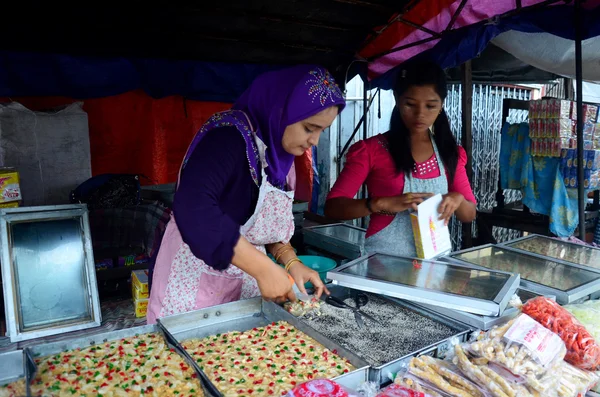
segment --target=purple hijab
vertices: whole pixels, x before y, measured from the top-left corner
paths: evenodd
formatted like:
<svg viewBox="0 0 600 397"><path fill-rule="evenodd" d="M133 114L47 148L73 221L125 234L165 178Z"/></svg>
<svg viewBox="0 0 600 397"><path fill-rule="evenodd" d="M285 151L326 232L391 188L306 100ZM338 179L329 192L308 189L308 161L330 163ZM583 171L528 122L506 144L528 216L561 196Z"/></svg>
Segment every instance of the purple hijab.
<svg viewBox="0 0 600 397"><path fill-rule="evenodd" d="M340 113L345 106L345 100L340 89L329 72L321 67L310 65L301 65L259 75L242 95L234 105L232 109L244 111L249 117L258 136L267 146L266 155L268 166L265 170L269 182L274 186L281 187L285 185L286 178L294 161L294 155L287 153L282 146L282 137L287 126L308 118L331 106L338 106Z"/></svg>

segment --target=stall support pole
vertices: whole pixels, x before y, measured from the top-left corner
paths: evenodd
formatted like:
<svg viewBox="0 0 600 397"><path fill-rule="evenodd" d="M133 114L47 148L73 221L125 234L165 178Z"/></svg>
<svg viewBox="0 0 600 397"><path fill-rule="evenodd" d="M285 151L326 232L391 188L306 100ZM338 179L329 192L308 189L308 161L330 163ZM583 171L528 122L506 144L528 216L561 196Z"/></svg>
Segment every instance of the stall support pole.
<svg viewBox="0 0 600 397"><path fill-rule="evenodd" d="M466 170L468 179L473 187L472 151L472 102L473 94L472 71L472 65L470 60L461 65L461 78L462 100L462 128L461 135L462 145L466 152L467 158ZM462 248L468 248L473 246L472 239L472 223L462 223Z"/></svg>
<svg viewBox="0 0 600 397"><path fill-rule="evenodd" d="M576 78L576 93L577 115L577 164L578 186L579 234L579 238L584 241L586 232L585 225L585 208L587 200L584 187L584 151L583 128L583 108L582 85L582 38L583 34L582 30L581 5L581 0L575 0L575 22L574 20L575 34Z"/></svg>
<svg viewBox="0 0 600 397"><path fill-rule="evenodd" d="M368 103L368 87L366 77L363 81L363 126L362 124L363 130L363 141L368 138L368 112L370 107ZM363 184L362 189L362 197L367 199L367 191L366 184ZM361 227L366 229L366 219L361 217Z"/></svg>

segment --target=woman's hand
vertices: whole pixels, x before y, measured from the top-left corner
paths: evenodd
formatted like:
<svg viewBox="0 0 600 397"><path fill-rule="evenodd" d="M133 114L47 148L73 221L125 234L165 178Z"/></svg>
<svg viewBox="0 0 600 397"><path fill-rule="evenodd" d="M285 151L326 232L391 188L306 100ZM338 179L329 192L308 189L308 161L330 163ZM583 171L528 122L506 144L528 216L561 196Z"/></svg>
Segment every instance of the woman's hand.
<svg viewBox="0 0 600 397"><path fill-rule="evenodd" d="M304 286L305 283L310 281L314 287L315 291L314 294L315 298L319 299L324 291L328 296L330 293L322 281L318 273L314 270L309 268L300 262L295 262L289 269L289 273L294 280L298 288L302 293L306 294L306 290Z"/></svg>
<svg viewBox="0 0 600 397"><path fill-rule="evenodd" d="M431 193L409 193L391 197L380 197L373 199L372 204L371 205L374 213L387 213L396 214L407 210L411 208L416 211L417 209L417 205L421 203L426 199L434 195Z"/></svg>
<svg viewBox="0 0 600 397"><path fill-rule="evenodd" d="M447 225L451 217L464 201L465 200L463 195L454 191L443 196L443 200L439 207L440 219L444 219L444 224Z"/></svg>
<svg viewBox="0 0 600 397"><path fill-rule="evenodd" d="M290 280L286 271L281 267L272 262L271 265L258 273L255 277L263 299L279 303L283 303L288 300L294 302L296 301L296 297L292 289L293 285Z"/></svg>

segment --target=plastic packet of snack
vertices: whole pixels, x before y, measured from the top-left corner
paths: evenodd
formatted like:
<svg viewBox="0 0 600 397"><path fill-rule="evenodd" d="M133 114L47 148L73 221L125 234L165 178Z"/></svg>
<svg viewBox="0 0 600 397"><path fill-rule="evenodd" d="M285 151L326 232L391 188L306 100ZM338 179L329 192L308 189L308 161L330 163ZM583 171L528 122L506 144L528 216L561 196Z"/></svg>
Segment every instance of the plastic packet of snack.
<svg viewBox="0 0 600 397"><path fill-rule="evenodd" d="M422 393L428 396L435 397L453 397L452 395L440 390L433 385L426 381L421 379L413 374L407 372L401 375L400 374L395 378L394 384L410 389L414 391Z"/></svg>
<svg viewBox="0 0 600 397"><path fill-rule="evenodd" d="M428 356L414 357L409 363L408 374L413 375L435 387L439 391L458 397L491 397L491 395L465 377L451 362L438 359Z"/></svg>
<svg viewBox="0 0 600 397"><path fill-rule="evenodd" d="M391 384L391 385L381 390L375 397L433 397L431 395L417 391L401 385L395 384Z"/></svg>
<svg viewBox="0 0 600 397"><path fill-rule="evenodd" d="M560 337L566 347L565 361L573 365L578 368L589 371L595 371L600 370L600 346L586 328L570 313L554 301L544 297L536 297L519 307L522 312L529 316L544 327Z"/></svg>
<svg viewBox="0 0 600 397"><path fill-rule="evenodd" d="M358 397L358 394L345 388L333 381L326 379L318 379L316 380L312 380L301 384L295 387L286 394L285 397Z"/></svg>
<svg viewBox="0 0 600 397"><path fill-rule="evenodd" d="M558 379L558 388L557 386L558 397L574 397L583 396L597 384L600 379L599 373L582 370L571 365L564 361L562 361L553 374L548 373L543 381L549 380L553 377Z"/></svg>
<svg viewBox="0 0 600 397"><path fill-rule="evenodd" d="M521 315L503 325L494 327L487 332L478 332L473 340L463 345L455 342L453 362L469 379L490 391L494 396L511 397L541 394L548 397L556 396L557 381L543 383L540 379L563 359L566 350L560 339L525 315ZM558 346L550 347L545 343L550 341ZM535 339L540 337L541 341Z"/></svg>

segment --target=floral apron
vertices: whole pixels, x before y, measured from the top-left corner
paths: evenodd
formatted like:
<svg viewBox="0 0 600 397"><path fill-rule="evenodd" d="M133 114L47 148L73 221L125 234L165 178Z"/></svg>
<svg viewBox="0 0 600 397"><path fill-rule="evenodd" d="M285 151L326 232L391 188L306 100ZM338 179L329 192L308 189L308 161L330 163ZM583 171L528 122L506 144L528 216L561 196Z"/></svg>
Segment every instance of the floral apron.
<svg viewBox="0 0 600 397"><path fill-rule="evenodd" d="M239 300L260 296L260 291L255 279L232 264L224 271L215 270L193 255L188 245L184 243L173 215L171 215L157 257L152 282L152 286L147 315L147 324L154 324L157 318ZM294 224L292 208L294 191L287 192L277 188L270 184L264 171L266 166L265 153L266 146L248 127L249 121L246 116L246 122L239 120L239 110L222 113L237 113L237 122L230 117L228 123L213 124L213 128L225 125L234 125L251 144L260 161L262 180L259 189L259 196L254 213L240 229L240 233L261 252L266 253L265 245L279 242L288 243L294 232ZM197 144L197 138L194 137L178 175L185 165L187 159ZM257 181L254 168L250 165L252 177ZM208 129L201 129L197 135L204 133Z"/></svg>
<svg viewBox="0 0 600 397"><path fill-rule="evenodd" d="M405 211L396 214L392 222L387 227L366 239L364 249L368 253L372 253L376 252L385 254L412 257L416 257L416 250L409 211ZM440 194L444 195L448 193L448 182L443 162L439 154L433 135L431 138L432 144L437 161L440 173L439 177L428 179L413 178L412 172L405 172L405 182L403 194L412 193L427 193Z"/></svg>

